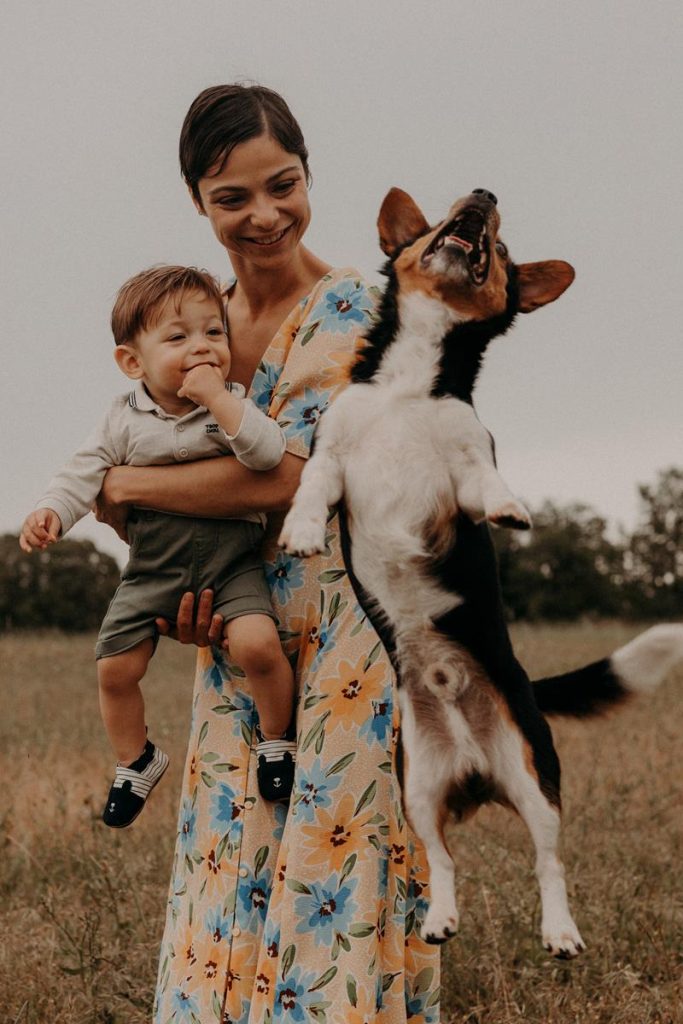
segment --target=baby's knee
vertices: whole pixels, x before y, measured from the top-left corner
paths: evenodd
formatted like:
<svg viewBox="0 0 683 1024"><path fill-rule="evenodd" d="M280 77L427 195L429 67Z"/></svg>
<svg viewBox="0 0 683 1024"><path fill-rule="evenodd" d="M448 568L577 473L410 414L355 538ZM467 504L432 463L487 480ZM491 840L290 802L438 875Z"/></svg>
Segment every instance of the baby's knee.
<svg viewBox="0 0 683 1024"><path fill-rule="evenodd" d="M100 691L110 696L118 696L126 694L135 689L145 673L149 660L150 653L147 649L147 645L141 644L132 649L108 657L100 658L97 663L97 672L98 684Z"/></svg>
<svg viewBox="0 0 683 1024"><path fill-rule="evenodd" d="M275 671L284 656L274 622L266 616L254 617L250 616L237 619L227 625L226 632L231 658L249 675L266 675Z"/></svg>

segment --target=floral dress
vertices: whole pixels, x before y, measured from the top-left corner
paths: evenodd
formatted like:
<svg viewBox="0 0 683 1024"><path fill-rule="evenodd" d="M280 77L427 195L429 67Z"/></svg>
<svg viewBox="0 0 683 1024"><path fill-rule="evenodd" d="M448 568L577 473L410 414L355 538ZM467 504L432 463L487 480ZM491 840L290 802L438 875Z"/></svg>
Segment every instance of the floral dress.
<svg viewBox="0 0 683 1024"><path fill-rule="evenodd" d="M281 517L271 517L266 548L266 569L283 644L296 669L300 687L297 720L298 749L294 790L290 806L267 803L257 793L253 701L243 673L216 649L199 652L191 735L182 791L177 840L155 1007L155 1024L397 1024L436 1024L439 1017L439 949L423 943L418 932L426 907L427 868L423 854L406 828L395 764L398 718L394 677L385 650L358 603L344 567L336 514L328 523L326 554L303 560L276 550ZM288 316L265 353L252 382L251 397L284 427L289 452L306 458L318 417L346 382L356 343L370 319L376 298L354 270L328 272Z"/></svg>

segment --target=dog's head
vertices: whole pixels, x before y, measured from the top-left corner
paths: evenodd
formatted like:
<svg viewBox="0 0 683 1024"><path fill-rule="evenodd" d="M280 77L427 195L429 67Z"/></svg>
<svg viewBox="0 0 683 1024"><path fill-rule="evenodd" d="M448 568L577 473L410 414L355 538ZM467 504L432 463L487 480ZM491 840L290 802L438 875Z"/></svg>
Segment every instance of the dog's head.
<svg viewBox="0 0 683 1024"><path fill-rule="evenodd" d="M445 219L435 227L430 226L414 200L401 189L392 188L383 202L378 220L381 247L392 262L402 296L419 291L445 302L456 314L459 321L484 321L504 313L529 312L557 299L573 283L574 271L570 264L559 260L514 265L499 235L500 221L496 197L485 189L477 189L454 203ZM513 280L515 285L512 296L510 284Z"/></svg>

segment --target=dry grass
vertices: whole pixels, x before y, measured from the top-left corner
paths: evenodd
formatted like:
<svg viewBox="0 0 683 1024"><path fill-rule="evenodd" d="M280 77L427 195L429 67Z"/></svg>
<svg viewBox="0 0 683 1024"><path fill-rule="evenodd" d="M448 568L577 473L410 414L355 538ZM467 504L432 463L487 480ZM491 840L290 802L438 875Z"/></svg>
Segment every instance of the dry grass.
<svg viewBox="0 0 683 1024"><path fill-rule="evenodd" d="M173 828L189 713L193 652L163 643L146 683L151 728L172 756L172 771L145 813L145 826L121 834L101 829L97 820L110 758L98 719L91 638L6 636L0 640L5 696L0 732L0 762L5 782L0 799L1 889L0 1020L16 1024L148 1024L172 848ZM553 727L564 768L565 858L575 913L589 949L580 960L567 964L548 960L539 945L539 903L529 840L521 824L506 812L488 809L454 834L462 918L461 935L445 949L443 1020L469 1024L674 1024L683 1022L683 906L680 887L681 813L680 729L682 675L678 673L651 699L635 703L610 719L589 723L559 722ZM637 631L617 623L595 626L516 628L518 654L534 675L558 671L602 655Z"/></svg>

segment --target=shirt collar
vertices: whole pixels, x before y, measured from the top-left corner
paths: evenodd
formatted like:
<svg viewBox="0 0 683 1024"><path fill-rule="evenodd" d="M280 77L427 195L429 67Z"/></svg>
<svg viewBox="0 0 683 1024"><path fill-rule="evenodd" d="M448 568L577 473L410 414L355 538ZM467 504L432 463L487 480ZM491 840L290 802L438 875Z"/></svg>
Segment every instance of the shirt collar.
<svg viewBox="0 0 683 1024"><path fill-rule="evenodd" d="M166 412L154 401L145 388L143 381L138 380L134 389L129 395L128 401L131 408L144 412L151 412L165 419L183 419L206 411L205 407L200 406L181 417L177 417ZM233 393L240 397L244 397L245 391L241 384L226 381L225 387L228 392Z"/></svg>

